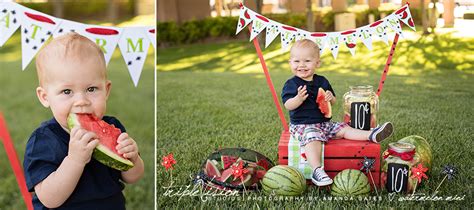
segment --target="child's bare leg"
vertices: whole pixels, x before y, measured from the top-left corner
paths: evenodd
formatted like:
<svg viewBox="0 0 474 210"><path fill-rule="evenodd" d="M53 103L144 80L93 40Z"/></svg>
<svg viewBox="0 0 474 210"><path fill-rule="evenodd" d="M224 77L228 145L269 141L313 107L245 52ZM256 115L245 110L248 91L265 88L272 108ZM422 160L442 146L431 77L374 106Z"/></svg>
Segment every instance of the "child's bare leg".
<svg viewBox="0 0 474 210"><path fill-rule="evenodd" d="M353 140L369 140L373 142L377 143L387 138L391 135L393 131L393 127L392 123L388 122L387 122L378 127L377 127L370 131L355 129L349 126L346 126L336 133L336 138L342 138Z"/></svg>
<svg viewBox="0 0 474 210"><path fill-rule="evenodd" d="M370 131L355 129L349 126L345 126L345 127L341 129L337 134L336 132L336 138L343 138L353 140L369 140L368 138L371 133L371 131Z"/></svg>
<svg viewBox="0 0 474 210"><path fill-rule="evenodd" d="M306 157L309 164L313 169L321 166L321 149L322 145L321 141L312 141L304 146Z"/></svg>

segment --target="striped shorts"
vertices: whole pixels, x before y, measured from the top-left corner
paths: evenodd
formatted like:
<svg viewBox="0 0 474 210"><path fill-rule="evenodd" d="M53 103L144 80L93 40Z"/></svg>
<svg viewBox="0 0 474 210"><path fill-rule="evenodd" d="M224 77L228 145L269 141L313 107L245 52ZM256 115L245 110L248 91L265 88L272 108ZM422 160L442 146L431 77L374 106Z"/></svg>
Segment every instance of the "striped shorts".
<svg viewBox="0 0 474 210"><path fill-rule="evenodd" d="M343 128L348 125L347 123L341 122L333 122L329 121L327 122L312 124L290 124L290 134L294 136L299 142L301 147L302 147L309 143L313 141L319 141L326 142L330 139L335 138L337 133Z"/></svg>

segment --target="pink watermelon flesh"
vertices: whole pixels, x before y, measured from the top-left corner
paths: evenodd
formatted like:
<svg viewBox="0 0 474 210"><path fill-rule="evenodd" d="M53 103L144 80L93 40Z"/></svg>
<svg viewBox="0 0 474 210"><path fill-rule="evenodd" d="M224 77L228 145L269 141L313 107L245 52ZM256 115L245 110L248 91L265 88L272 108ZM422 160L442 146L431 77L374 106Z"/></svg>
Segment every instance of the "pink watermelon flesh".
<svg viewBox="0 0 474 210"><path fill-rule="evenodd" d="M220 180L221 182L225 182L229 183L233 180L232 176L233 178L232 172L233 172L232 168L227 168L229 169L225 169L222 173Z"/></svg>
<svg viewBox="0 0 474 210"><path fill-rule="evenodd" d="M116 149L117 144L117 140L120 134L121 134L121 130L112 125L109 124L104 121L99 119L95 116L90 114L82 114L70 113L68 117L68 128L71 130L74 126L78 125L82 128L88 131L94 132L98 137L99 141L99 145L95 149L93 155L94 158L105 165L123 171L127 170L133 167L133 163L127 159L122 156Z"/></svg>
<svg viewBox="0 0 474 210"><path fill-rule="evenodd" d="M318 94L316 100L319 106L319 108L326 118L331 118L332 114L331 105L329 101L325 101L325 91L321 88L318 89Z"/></svg>
<svg viewBox="0 0 474 210"><path fill-rule="evenodd" d="M232 164L236 162L238 158L233 156L229 156L223 155L221 156L222 168L225 169L229 168Z"/></svg>
<svg viewBox="0 0 474 210"><path fill-rule="evenodd" d="M205 171L208 177L209 176L211 178L216 178L216 179L221 177L221 174L217 167L212 161L208 159L205 166Z"/></svg>

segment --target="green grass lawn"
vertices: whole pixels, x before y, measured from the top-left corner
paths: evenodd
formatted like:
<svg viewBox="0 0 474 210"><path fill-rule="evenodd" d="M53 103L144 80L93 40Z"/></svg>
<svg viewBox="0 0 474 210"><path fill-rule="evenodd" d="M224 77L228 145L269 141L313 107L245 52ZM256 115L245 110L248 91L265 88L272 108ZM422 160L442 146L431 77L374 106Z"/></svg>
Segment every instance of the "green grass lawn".
<svg viewBox="0 0 474 210"><path fill-rule="evenodd" d="M144 178L135 184L127 185L124 192L127 202L127 209L153 209L154 205L154 99L154 64L153 49L150 50L138 87L134 86L119 50L117 48L108 66L108 75L112 83L112 90L108 102L107 115L116 116L125 126L129 135L136 140L146 168ZM36 97L35 90L38 84L33 60L25 71L21 71L21 55L20 36L18 31L0 50L0 110L5 116L10 133L20 160L22 162L27 141L33 130L38 127L40 123L52 117L50 110L43 107ZM26 209L2 143L0 147L0 209Z"/></svg>
<svg viewBox="0 0 474 210"><path fill-rule="evenodd" d="M330 193L312 186L305 195L306 199L289 202L235 200L202 202L197 196L166 197L164 187L170 185L169 173L160 165L161 157L172 152L177 162L172 171L174 186L185 186L191 184L190 176L198 172L202 163L210 153L221 147L244 147L258 151L277 162L277 146L282 127L252 44L243 40L217 44L199 44L158 50L157 99L157 185L158 207L193 208L287 208L292 209L314 207L326 208L355 206L375 208L402 207L462 207L472 204L473 175L472 150L473 129L474 65L474 40L453 38L448 35L430 36L415 40L400 39L385 86L380 98L379 122L392 121L395 127L394 135L382 143L383 150L390 143L409 135L421 135L430 142L434 156L432 170L427 180L416 191L431 195L443 177L440 173L444 164L454 164L459 172L455 180L443 184L439 189L438 196L465 196L463 201L418 202L390 200L387 191L382 191L382 201L307 201L311 197L322 198ZM342 95L349 90L349 86L359 84L378 85L389 48L381 42L375 42L373 52L360 45L354 58L343 48L335 61L327 50L322 56L322 67L316 71L330 80L336 93L338 102L333 108L333 121L342 121ZM282 53L275 43L264 52L278 95L285 81L292 76L287 63L288 53ZM260 194L250 193L246 197Z"/></svg>

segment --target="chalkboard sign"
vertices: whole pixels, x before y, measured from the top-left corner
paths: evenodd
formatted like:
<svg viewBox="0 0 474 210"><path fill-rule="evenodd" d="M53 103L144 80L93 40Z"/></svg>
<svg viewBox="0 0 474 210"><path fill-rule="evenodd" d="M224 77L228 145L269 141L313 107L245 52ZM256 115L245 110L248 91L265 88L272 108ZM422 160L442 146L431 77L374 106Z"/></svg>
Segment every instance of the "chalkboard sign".
<svg viewBox="0 0 474 210"><path fill-rule="evenodd" d="M408 178L409 170L409 166L405 164L391 163L389 163L388 166L387 177L386 188L389 193L395 192L397 193L402 192L406 192L407 190Z"/></svg>
<svg viewBox="0 0 474 210"><path fill-rule="evenodd" d="M355 103L351 103L351 121L350 126L357 129L366 130L370 130L370 124L371 116L370 103L366 102L353 102Z"/></svg>

